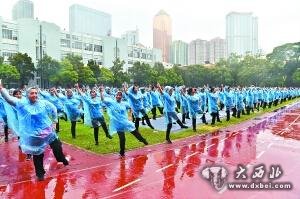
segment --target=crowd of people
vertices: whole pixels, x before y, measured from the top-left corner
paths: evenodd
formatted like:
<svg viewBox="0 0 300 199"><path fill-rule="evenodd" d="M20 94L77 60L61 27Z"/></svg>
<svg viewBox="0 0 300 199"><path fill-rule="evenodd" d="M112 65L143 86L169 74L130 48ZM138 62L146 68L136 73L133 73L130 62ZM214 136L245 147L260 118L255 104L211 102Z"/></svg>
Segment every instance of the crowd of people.
<svg viewBox="0 0 300 199"><path fill-rule="evenodd" d="M156 120L158 116L157 111L165 118L166 128L165 142L171 144L170 134L173 124L177 124L182 128L189 128L186 124L187 119L192 120L192 131L197 131L197 119L199 114L203 124L208 125L207 114L211 115L211 126L217 122L221 122L219 112L224 109L227 122L233 117L239 118L252 112L271 107L300 96L300 88L261 88L252 86L248 87L232 87L226 86L214 87L204 86L199 88L180 86L176 87L156 85L151 85L147 87L140 87L135 83L129 87L125 82L121 89L109 87L97 86L92 87L75 85L71 88L59 88L41 89L34 87L21 90L6 90L0 82L0 119L4 125L5 142L8 142L8 136L9 128L19 139L19 148L30 158L32 154L36 173L38 179L43 181L45 172L43 164L44 151L49 144L57 161L65 165L69 164L68 160L63 153L62 146L58 136L60 120L70 121L70 136L76 140L76 125L78 121L83 121L85 125L93 128L95 145L99 145L99 128L102 128L107 138L112 140L112 135L118 134L120 146L120 155L125 156L125 132L130 132L136 139L144 144L149 144L139 131L140 122L150 128L155 129L151 121ZM104 121L106 113L109 118L109 122Z"/></svg>

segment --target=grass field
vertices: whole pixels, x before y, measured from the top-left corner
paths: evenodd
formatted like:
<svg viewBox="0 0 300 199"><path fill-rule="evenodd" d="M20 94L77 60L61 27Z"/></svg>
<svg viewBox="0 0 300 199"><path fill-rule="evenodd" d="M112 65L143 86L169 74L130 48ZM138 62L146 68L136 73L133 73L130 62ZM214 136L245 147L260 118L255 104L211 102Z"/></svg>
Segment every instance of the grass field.
<svg viewBox="0 0 300 199"><path fill-rule="evenodd" d="M93 128L83 125L82 122L78 122L76 128L76 139L72 139L70 128L70 122L60 121L60 127L59 138L64 142L95 153L102 154L113 153L119 151L119 139L117 134L114 134L111 140L105 137L105 134L100 126L99 139L99 144L97 147L94 142L93 132ZM217 122L215 126L207 125L199 125L197 128L197 132L193 132L191 128L175 133L171 133L171 140L181 139L201 134L205 134L210 133L219 129L243 122L261 115L265 113L274 111L274 110L297 101L299 101L299 98L277 105L279 106L268 109L262 110L261 108L259 112L255 111L249 115L242 115L239 119L231 117L231 120L227 122L223 120L222 124ZM140 127L140 133L146 138L150 145L159 143L163 143L165 140L165 132L161 131L154 132L152 129ZM128 132L126 135L126 150L128 150L143 147L143 144L136 139Z"/></svg>

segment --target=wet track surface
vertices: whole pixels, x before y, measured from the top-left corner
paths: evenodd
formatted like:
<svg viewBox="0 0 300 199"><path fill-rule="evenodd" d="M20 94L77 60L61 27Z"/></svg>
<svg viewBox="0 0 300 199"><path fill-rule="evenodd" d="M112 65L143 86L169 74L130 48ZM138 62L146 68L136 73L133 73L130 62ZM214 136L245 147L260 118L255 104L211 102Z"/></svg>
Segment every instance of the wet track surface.
<svg viewBox="0 0 300 199"><path fill-rule="evenodd" d="M18 145L16 140L0 144L0 198L148 198L228 198L295 198L300 199L300 109L298 105L290 108L280 110L220 131L211 134L189 138L175 142L171 145L163 144L148 146L138 150L128 151L125 158L119 158L118 154L106 155L96 155L65 144L63 147L64 153L72 157L69 166L65 167L57 164L51 152L47 150L44 163L47 174L45 181L36 183L32 161L26 161L24 155L19 152ZM262 190L240 190L236 191L224 189L218 192L213 189L207 181L200 177L199 173L204 167L215 164L225 166L229 172L228 181L234 182L233 173L237 168L237 164L244 164L250 172L256 164L264 163L268 169L270 165L281 165L284 173L278 181L283 182L290 182L294 185L292 190L274 190L270 191Z"/></svg>

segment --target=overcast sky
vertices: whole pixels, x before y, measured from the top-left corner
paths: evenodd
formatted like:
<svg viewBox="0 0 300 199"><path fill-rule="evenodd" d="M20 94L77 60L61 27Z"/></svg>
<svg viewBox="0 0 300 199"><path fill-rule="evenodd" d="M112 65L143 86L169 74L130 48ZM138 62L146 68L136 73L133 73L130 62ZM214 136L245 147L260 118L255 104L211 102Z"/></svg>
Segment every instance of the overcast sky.
<svg viewBox="0 0 300 199"><path fill-rule="evenodd" d="M34 4L35 16L42 20L52 22L68 30L68 10L69 6L75 3L80 4L112 14L112 32L113 36L119 36L126 31L134 29L138 27L140 34L140 42L147 46L152 46L152 23L154 15L162 8L171 16L173 24L173 40L182 40L188 42L197 38L209 40L215 37L220 37L225 38L225 15L232 11L243 12L252 12L258 17L259 47L265 52L270 52L273 47L289 42L293 42L300 41L300 0L146 0L50 0L33 0ZM14 4L18 0L0 0L0 15L5 19L11 19L11 11Z"/></svg>

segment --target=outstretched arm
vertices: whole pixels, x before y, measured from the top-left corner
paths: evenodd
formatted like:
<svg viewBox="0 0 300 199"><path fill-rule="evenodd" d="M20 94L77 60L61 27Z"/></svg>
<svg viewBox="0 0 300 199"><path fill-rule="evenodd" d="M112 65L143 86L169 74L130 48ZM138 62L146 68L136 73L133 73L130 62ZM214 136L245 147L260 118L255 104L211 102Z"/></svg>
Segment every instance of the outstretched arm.
<svg viewBox="0 0 300 199"><path fill-rule="evenodd" d="M10 96L6 89L4 88L3 87L1 81L0 83L0 92L3 98L4 98L6 102L13 106L16 106L17 101L14 97Z"/></svg>

